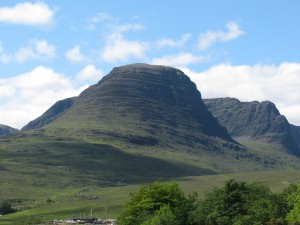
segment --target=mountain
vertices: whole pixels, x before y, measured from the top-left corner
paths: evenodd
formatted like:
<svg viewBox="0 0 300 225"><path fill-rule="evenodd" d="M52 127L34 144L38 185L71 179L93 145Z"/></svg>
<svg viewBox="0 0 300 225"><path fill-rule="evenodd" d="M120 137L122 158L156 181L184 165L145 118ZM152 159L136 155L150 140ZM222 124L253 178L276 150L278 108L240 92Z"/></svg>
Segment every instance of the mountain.
<svg viewBox="0 0 300 225"><path fill-rule="evenodd" d="M0 136L3 135L13 134L18 132L19 130L16 129L5 125L0 124Z"/></svg>
<svg viewBox="0 0 300 225"><path fill-rule="evenodd" d="M20 130L24 131L30 130L32 129L36 129L44 126L50 123L62 115L70 108L71 108L76 101L77 97L72 97L74 98L68 98L57 102L51 107L42 115L36 119L30 122Z"/></svg>
<svg viewBox="0 0 300 225"><path fill-rule="evenodd" d="M196 86L182 71L171 67L142 64L134 64L115 68L96 84L91 86L81 93L78 97L62 100L56 103L41 116L24 127L20 133L14 136L0 139L1 148L0 157L5 157L6 163L3 169L7 174L22 185L30 180L32 184L61 186L98 184L103 185L114 185L117 180L125 178L131 182L145 182L161 179L172 179L178 177L241 171L258 170L262 168L275 168L271 160L261 157L259 162L254 160L255 154L249 152L242 146L232 139L225 128L221 126L208 110L202 100L201 95Z"/></svg>
<svg viewBox="0 0 300 225"><path fill-rule="evenodd" d="M300 128L299 126L291 125L291 131L294 139L299 148L300 148Z"/></svg>
<svg viewBox="0 0 300 225"><path fill-rule="evenodd" d="M276 107L272 102L266 101L260 102L256 101L250 102L241 102L237 99L233 98L217 98L215 99L205 99L204 101L210 112L216 117L220 124L227 128L229 134L235 137L244 137L256 140L260 140L282 145L286 148L288 152L298 156L300 156L300 151L294 137L291 126L285 117L281 115Z"/></svg>
<svg viewBox="0 0 300 225"><path fill-rule="evenodd" d="M64 135L68 134L71 136L83 136L90 139L97 139L101 138L106 139L118 139L128 144L132 144L154 146L160 145L167 146L176 146L180 145L193 147L200 145L208 149L209 143L214 144L216 138L228 142L235 143L226 130L226 129L219 125L217 121L207 109L201 98L201 94L197 89L195 84L181 71L174 68L163 66L156 66L144 64L133 64L115 68L97 84L93 85L82 92L77 99L64 100L57 103L38 119L28 124L23 130L42 127L48 132L52 131L57 134L60 133Z"/></svg>
<svg viewBox="0 0 300 225"><path fill-rule="evenodd" d="M89 87L77 97L58 101L41 116L27 125L17 134L0 137L1 177L7 182L2 185L4 191L13 190L16 185L30 191L22 194L22 198L31 199L32 187L44 189L54 188L65 189L77 187L81 189L96 186L114 186L120 180L125 180L130 184L147 182L159 179L165 180L178 179L189 176L194 176L279 169L299 169L300 159L274 146L251 142L239 144L231 138L228 132L207 109L195 84L182 71L170 67L141 64L134 64L115 68L96 84Z"/></svg>

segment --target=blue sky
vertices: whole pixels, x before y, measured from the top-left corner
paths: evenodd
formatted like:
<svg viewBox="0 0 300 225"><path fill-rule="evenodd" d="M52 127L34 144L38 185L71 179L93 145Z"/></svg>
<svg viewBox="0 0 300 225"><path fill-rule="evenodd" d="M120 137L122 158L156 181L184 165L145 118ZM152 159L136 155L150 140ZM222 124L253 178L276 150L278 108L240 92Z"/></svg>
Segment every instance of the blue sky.
<svg viewBox="0 0 300 225"><path fill-rule="evenodd" d="M86 87L97 82L114 67L132 63L141 62L173 66L183 70L197 85L204 98L221 97L236 97L243 101L272 100L291 123L300 125L300 95L299 91L300 79L300 28L300 2L295 0L260 1L256 0L235 1L213 0L207 1L191 0L187 1L171 0L162 1L114 0L109 1L99 0L79 1L63 0L25 1L1 0L0 5L0 123L19 128L38 116L58 100L79 94Z"/></svg>

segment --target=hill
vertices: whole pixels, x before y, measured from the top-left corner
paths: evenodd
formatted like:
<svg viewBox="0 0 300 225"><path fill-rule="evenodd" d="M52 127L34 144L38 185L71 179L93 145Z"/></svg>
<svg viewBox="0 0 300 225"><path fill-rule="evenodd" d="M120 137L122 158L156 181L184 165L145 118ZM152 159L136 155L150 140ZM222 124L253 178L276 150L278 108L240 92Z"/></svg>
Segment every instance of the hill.
<svg viewBox="0 0 300 225"><path fill-rule="evenodd" d="M220 126L214 117L208 111L201 98L201 94L196 87L184 73L179 70L170 67L160 66L152 66L144 64L135 64L126 66L115 68L97 84L90 87L83 92L76 100L76 105L73 99L60 101L53 106L44 114L39 118L29 123L23 130L28 130L34 128L39 128L47 124L49 124L43 128L49 132L62 132L64 135L69 134L72 136L80 134L87 138L100 138L113 138L121 140L128 144L146 145L153 146L159 145L166 146L170 145L174 147L178 145L189 146L195 146L201 144L204 149L208 142L214 143L214 137L234 144L233 140L224 128Z"/></svg>
<svg viewBox="0 0 300 225"><path fill-rule="evenodd" d="M0 124L0 136L3 135L7 135L16 133L20 130L4 125Z"/></svg>
<svg viewBox="0 0 300 225"><path fill-rule="evenodd" d="M234 137L242 137L257 140L265 141L271 143L279 144L286 148L289 153L300 156L300 151L296 142L300 136L296 137L296 128L294 128L292 132L292 127L284 116L280 114L277 108L272 102L266 101L260 102L256 101L250 102L241 102L237 99L233 98L218 98L214 99L205 99L204 101L206 105L211 112L224 127L226 127L230 135Z"/></svg>

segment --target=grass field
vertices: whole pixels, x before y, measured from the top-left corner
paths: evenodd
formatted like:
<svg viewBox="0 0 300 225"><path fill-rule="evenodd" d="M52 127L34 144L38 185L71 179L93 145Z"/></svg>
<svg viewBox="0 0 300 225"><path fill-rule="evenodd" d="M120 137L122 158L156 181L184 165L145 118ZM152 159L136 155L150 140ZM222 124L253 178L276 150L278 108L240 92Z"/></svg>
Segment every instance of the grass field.
<svg viewBox="0 0 300 225"><path fill-rule="evenodd" d="M50 188L44 187L23 187L24 191L29 191L32 199L23 200L23 204L28 205L29 209L16 213L1 217L0 224L25 224L31 221L50 221L56 219L67 219L74 216L88 216L92 215L99 218L116 218L119 214L124 204L129 198L129 194L138 190L141 184L130 184L127 186L101 187L95 185L78 187L74 188L67 188L63 189L54 187ZM275 171L229 174L202 176L197 176L183 177L176 180L187 194L195 192L201 196L215 187L222 186L226 180L233 179L250 182L260 182L269 186L273 191L278 192L285 188L291 183L296 183L300 176L300 172L293 170L281 170ZM51 198L52 202L47 204L47 198ZM0 185L1 189L3 189L3 185Z"/></svg>

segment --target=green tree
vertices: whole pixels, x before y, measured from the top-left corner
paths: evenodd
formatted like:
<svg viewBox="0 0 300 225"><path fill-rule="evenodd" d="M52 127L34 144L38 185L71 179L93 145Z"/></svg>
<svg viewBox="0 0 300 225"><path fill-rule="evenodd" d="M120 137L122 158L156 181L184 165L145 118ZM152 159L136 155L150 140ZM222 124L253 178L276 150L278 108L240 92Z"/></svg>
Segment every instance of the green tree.
<svg viewBox="0 0 300 225"><path fill-rule="evenodd" d="M203 225L250 225L273 224L285 224L284 220L285 214L281 213L282 212L280 203L284 201L282 196L276 195L271 192L268 187L260 184L254 183L237 182L233 180L228 180L223 188L217 188L207 194L205 198L201 200L199 205L194 215L194 219L195 223Z"/></svg>
<svg viewBox="0 0 300 225"><path fill-rule="evenodd" d="M292 193L289 198L290 202L291 203L293 208L291 210L287 215L287 219L289 223L295 225L299 225L300 223L300 180L298 183L298 187L296 192Z"/></svg>
<svg viewBox="0 0 300 225"><path fill-rule="evenodd" d="M142 224L144 225L179 225L179 223L176 217L168 205L164 205L157 211L156 211L153 217L147 221Z"/></svg>
<svg viewBox="0 0 300 225"><path fill-rule="evenodd" d="M138 192L131 195L131 199L125 206L118 220L118 224L123 225L137 225L145 223L154 224L169 217L172 218L174 214L179 225L183 224L187 225L186 221L188 221L189 210L192 211L195 207L194 205L196 200L195 196L186 197L181 189L175 181L168 183L155 182L151 184L142 186ZM185 214L186 218L182 219ZM180 222L184 220L184 223Z"/></svg>

